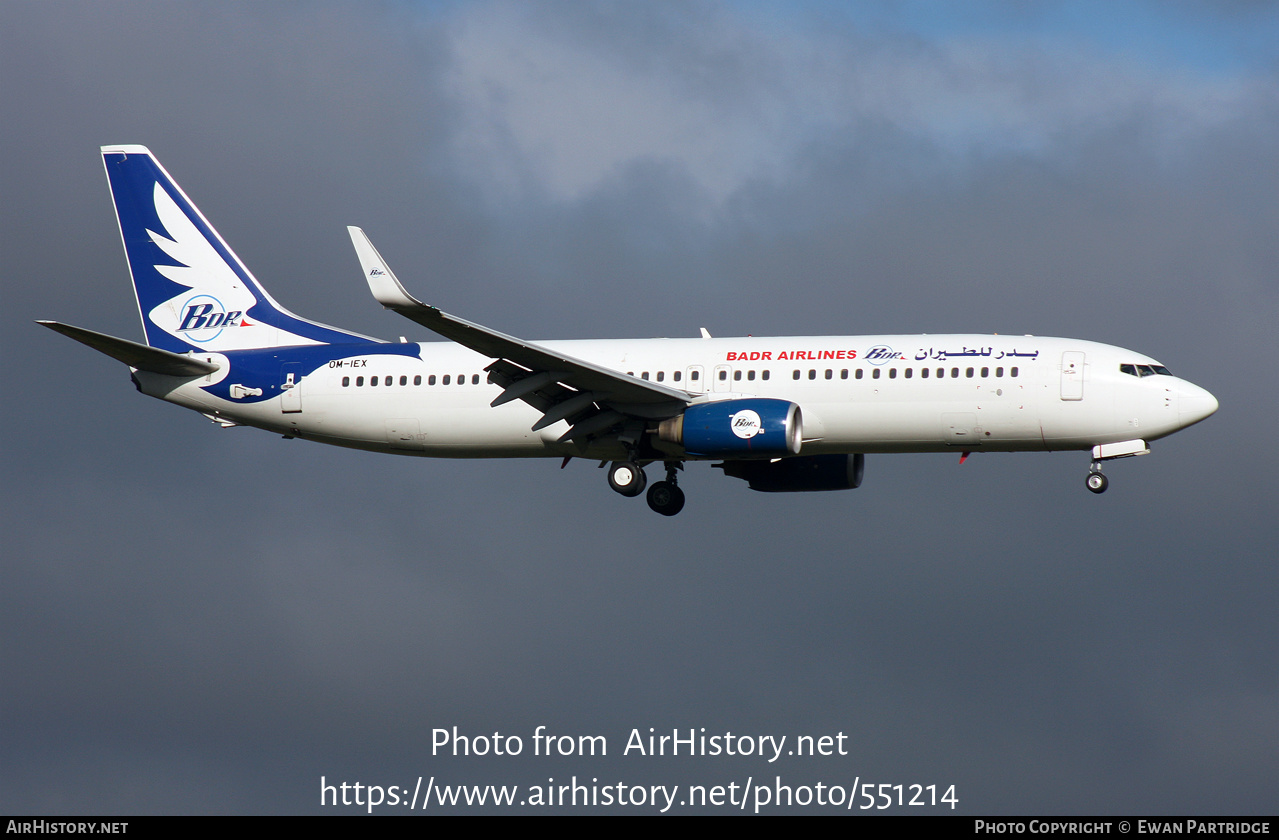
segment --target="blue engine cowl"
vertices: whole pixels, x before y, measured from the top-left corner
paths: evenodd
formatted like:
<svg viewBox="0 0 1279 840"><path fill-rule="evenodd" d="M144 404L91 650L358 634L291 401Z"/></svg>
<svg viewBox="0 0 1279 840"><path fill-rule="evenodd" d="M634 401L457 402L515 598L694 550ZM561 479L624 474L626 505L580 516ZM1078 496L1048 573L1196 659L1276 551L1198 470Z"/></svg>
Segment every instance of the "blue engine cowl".
<svg viewBox="0 0 1279 840"><path fill-rule="evenodd" d="M662 422L659 427L659 439L683 446L687 455L714 458L774 458L799 454L802 442L802 418L799 406L789 401L763 398L749 398L697 404L685 410L682 415Z"/></svg>

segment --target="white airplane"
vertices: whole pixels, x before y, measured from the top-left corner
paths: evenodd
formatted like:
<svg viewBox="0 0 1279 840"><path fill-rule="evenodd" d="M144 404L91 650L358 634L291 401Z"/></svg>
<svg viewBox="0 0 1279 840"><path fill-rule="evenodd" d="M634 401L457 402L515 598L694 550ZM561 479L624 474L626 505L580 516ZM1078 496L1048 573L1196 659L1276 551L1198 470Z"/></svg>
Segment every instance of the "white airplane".
<svg viewBox="0 0 1279 840"><path fill-rule="evenodd" d="M625 497L645 492L645 465L662 461L667 476L648 488L647 504L659 514L675 515L685 504L676 476L686 461L718 460L724 472L766 492L850 489L861 485L865 453L957 452L1010 451L1092 450L1086 487L1097 494L1108 488L1102 462L1147 453L1149 443L1205 419L1219 408L1215 397L1143 354L1089 341L1023 336L979 335L911 335L711 338L629 340L525 341L447 314L409 295L360 228L347 229L375 300L449 340L429 343L389 343L297 317L274 301L145 146L123 145L101 148L145 333L145 345L53 321L38 322L128 365L138 391L202 413L223 427L248 425L295 438L395 454L455 458L559 457L609 461L608 484Z"/></svg>

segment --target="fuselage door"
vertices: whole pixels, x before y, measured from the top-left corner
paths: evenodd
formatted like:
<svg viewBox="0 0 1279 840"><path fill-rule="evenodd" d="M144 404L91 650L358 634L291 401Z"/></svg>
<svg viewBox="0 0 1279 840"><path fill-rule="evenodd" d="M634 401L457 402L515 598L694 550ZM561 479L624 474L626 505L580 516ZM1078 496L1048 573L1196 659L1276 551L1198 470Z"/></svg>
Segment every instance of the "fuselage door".
<svg viewBox="0 0 1279 840"><path fill-rule="evenodd" d="M302 380L301 363L287 363L282 366L281 402L281 413L300 413L302 409L300 384Z"/></svg>
<svg viewBox="0 0 1279 840"><path fill-rule="evenodd" d="M1081 351L1066 351L1062 353L1060 394L1062 401L1082 400L1083 396L1085 361L1085 353Z"/></svg>
<svg viewBox="0 0 1279 840"><path fill-rule="evenodd" d="M716 392L727 392L732 390L731 376L732 370L732 366L728 365L717 365L714 369L714 379L713 390Z"/></svg>
<svg viewBox="0 0 1279 840"><path fill-rule="evenodd" d="M688 367L685 372L686 380L684 390L697 393L705 393L707 389L707 384L705 380L703 366L697 365Z"/></svg>

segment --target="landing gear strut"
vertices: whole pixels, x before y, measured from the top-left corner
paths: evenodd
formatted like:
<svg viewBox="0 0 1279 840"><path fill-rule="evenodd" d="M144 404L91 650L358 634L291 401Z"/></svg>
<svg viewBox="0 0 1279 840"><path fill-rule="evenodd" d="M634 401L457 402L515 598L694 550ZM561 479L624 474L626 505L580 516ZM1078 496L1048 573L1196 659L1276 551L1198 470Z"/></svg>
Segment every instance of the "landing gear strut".
<svg viewBox="0 0 1279 840"><path fill-rule="evenodd" d="M685 495L677 486L676 472L679 467L678 462L666 462L667 475L666 480L657 482L648 489L647 500L648 504L653 511L666 516L674 516L681 511L685 503Z"/></svg>
<svg viewBox="0 0 1279 840"><path fill-rule="evenodd" d="M635 461L618 461L611 464L608 471L608 483L615 492L627 497L639 496L644 490L647 483L647 478L642 468Z"/></svg>
<svg viewBox="0 0 1279 840"><path fill-rule="evenodd" d="M1092 492L1098 494L1104 493L1108 487L1109 482L1105 475L1101 472L1101 462L1095 459L1090 466L1089 474L1086 479L1086 487Z"/></svg>

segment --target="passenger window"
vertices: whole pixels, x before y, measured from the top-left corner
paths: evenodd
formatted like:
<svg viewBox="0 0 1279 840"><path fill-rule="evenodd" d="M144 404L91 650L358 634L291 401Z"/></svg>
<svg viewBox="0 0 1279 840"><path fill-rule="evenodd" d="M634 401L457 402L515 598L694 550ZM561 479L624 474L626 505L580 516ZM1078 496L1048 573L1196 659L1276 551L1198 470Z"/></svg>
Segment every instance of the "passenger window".
<svg viewBox="0 0 1279 840"><path fill-rule="evenodd" d="M664 371L658 371L656 375L656 382L664 382Z"/></svg>
<svg viewBox="0 0 1279 840"><path fill-rule="evenodd" d="M848 369L841 369L841 374L840 378L843 380L848 380Z"/></svg>
<svg viewBox="0 0 1279 840"><path fill-rule="evenodd" d="M420 386L422 383L422 379L421 375L415 375L413 384L416 386Z"/></svg>
<svg viewBox="0 0 1279 840"><path fill-rule="evenodd" d="M442 379L442 385L451 385L451 375L444 375Z"/></svg>
<svg viewBox="0 0 1279 840"><path fill-rule="evenodd" d="M907 368L905 371L904 377L908 379L912 378L913 373L913 369Z"/></svg>
<svg viewBox="0 0 1279 840"><path fill-rule="evenodd" d="M1004 369L1002 366L995 369L995 374L997 378L1002 378L1004 373Z"/></svg>
<svg viewBox="0 0 1279 840"><path fill-rule="evenodd" d="M650 376L649 371L646 371L642 372L641 377L644 380L649 380Z"/></svg>
<svg viewBox="0 0 1279 840"><path fill-rule="evenodd" d="M755 380L756 376L756 370L749 370L747 376L747 380Z"/></svg>
<svg viewBox="0 0 1279 840"><path fill-rule="evenodd" d="M797 369L793 371L793 380L799 380L801 376L801 371Z"/></svg>
<svg viewBox="0 0 1279 840"><path fill-rule="evenodd" d="M733 377L735 381L741 381L742 377L742 370L735 370Z"/></svg>
<svg viewBox="0 0 1279 840"><path fill-rule="evenodd" d="M349 387L350 383L350 377L345 375L342 379L342 387Z"/></svg>
<svg viewBox="0 0 1279 840"><path fill-rule="evenodd" d="M810 369L808 373L808 380L816 380L816 369Z"/></svg>
<svg viewBox="0 0 1279 840"><path fill-rule="evenodd" d="M407 376L403 375L400 378L400 380L399 384L402 386L407 385Z"/></svg>
<svg viewBox="0 0 1279 840"><path fill-rule="evenodd" d="M466 381L466 377L464 373L463 375L458 375L457 380L457 385L464 385Z"/></svg>
<svg viewBox="0 0 1279 840"><path fill-rule="evenodd" d="M763 370L761 376L762 380L769 380L770 376L770 370Z"/></svg>
<svg viewBox="0 0 1279 840"><path fill-rule="evenodd" d="M860 380L862 379L864 374L864 370L859 368L855 373L855 379Z"/></svg>
<svg viewBox="0 0 1279 840"><path fill-rule="evenodd" d="M989 368L983 367L981 370L980 374L982 378L988 378L989 374Z"/></svg>
<svg viewBox="0 0 1279 840"><path fill-rule="evenodd" d="M833 378L833 369L825 369L825 379L830 380Z"/></svg>
<svg viewBox="0 0 1279 840"><path fill-rule="evenodd" d="M1019 367L1012 367L1010 370L1010 376L1016 378L1019 374Z"/></svg>
<svg viewBox="0 0 1279 840"><path fill-rule="evenodd" d="M359 376L356 380L356 386L361 388L364 384L364 376Z"/></svg>
<svg viewBox="0 0 1279 840"><path fill-rule="evenodd" d="M959 378L959 368L956 367L951 369L951 378Z"/></svg>
<svg viewBox="0 0 1279 840"><path fill-rule="evenodd" d="M681 371L673 371L673 382L681 382Z"/></svg>
<svg viewBox="0 0 1279 840"><path fill-rule="evenodd" d="M699 379L700 372L696 370L691 372L690 377L692 381L698 381Z"/></svg>
<svg viewBox="0 0 1279 840"><path fill-rule="evenodd" d="M973 378L974 374L974 368L970 367L966 369L966 378Z"/></svg>
<svg viewBox="0 0 1279 840"><path fill-rule="evenodd" d="M477 374L473 374L472 377L472 384L474 385L478 385L479 383L479 375Z"/></svg>
<svg viewBox="0 0 1279 840"><path fill-rule="evenodd" d="M875 368L872 372L872 378L879 379L881 374L881 368Z"/></svg>
<svg viewBox="0 0 1279 840"><path fill-rule="evenodd" d="M428 386L432 386L436 385L436 375L428 375Z"/></svg>
<svg viewBox="0 0 1279 840"><path fill-rule="evenodd" d="M370 386L377 386L379 382L379 378L376 376L372 376L369 381Z"/></svg>
<svg viewBox="0 0 1279 840"><path fill-rule="evenodd" d="M898 378L897 377L898 370L894 367L889 369L889 378L892 379Z"/></svg>
<svg viewBox="0 0 1279 840"><path fill-rule="evenodd" d="M928 368L921 368L921 378L928 378L930 372Z"/></svg>

